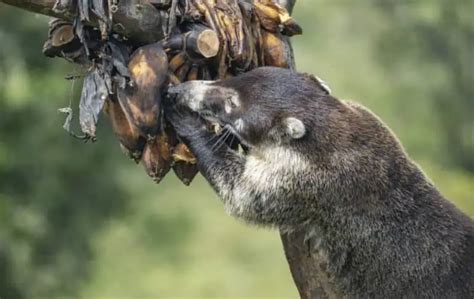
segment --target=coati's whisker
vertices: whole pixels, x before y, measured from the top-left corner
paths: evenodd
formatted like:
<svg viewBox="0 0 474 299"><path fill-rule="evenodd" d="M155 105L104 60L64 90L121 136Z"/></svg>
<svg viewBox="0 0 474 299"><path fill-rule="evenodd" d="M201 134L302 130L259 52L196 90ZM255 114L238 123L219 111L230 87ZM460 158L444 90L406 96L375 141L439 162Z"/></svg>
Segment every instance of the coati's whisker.
<svg viewBox="0 0 474 299"><path fill-rule="evenodd" d="M230 131L226 130L226 132L220 136L220 137L215 144L211 147L211 151L214 152L218 150L224 143L225 145L225 140L231 133Z"/></svg>
<svg viewBox="0 0 474 299"><path fill-rule="evenodd" d="M225 140L228 138L231 133L231 132L228 131L223 134L222 135L222 136L215 145L212 149L213 151L218 150L221 146L225 144Z"/></svg>
<svg viewBox="0 0 474 299"><path fill-rule="evenodd" d="M236 137L235 134L231 134L231 139L229 143L232 147L232 145Z"/></svg>
<svg viewBox="0 0 474 299"><path fill-rule="evenodd" d="M214 142L222 136L223 135L213 135L208 141L207 139L207 143L209 144L213 143L212 144L214 144Z"/></svg>

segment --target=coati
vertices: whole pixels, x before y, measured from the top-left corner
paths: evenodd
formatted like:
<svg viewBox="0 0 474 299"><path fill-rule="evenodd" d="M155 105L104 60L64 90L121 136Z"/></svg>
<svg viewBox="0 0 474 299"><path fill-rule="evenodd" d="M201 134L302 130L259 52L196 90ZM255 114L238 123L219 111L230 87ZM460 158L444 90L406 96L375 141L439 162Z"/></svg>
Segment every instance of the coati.
<svg viewBox="0 0 474 299"><path fill-rule="evenodd" d="M474 298L474 222L443 197L415 163L411 161L394 135L379 118L359 104L339 100L332 96L324 84L315 77L279 68L263 67L224 81L192 81L170 88L165 114L178 133L197 157L200 171L222 199L229 213L250 223L284 229L305 229L312 249L323 253L327 260L326 272L346 298ZM232 149L223 140L230 133L246 148L244 153ZM217 136L208 129L210 123L218 123L225 129Z"/></svg>

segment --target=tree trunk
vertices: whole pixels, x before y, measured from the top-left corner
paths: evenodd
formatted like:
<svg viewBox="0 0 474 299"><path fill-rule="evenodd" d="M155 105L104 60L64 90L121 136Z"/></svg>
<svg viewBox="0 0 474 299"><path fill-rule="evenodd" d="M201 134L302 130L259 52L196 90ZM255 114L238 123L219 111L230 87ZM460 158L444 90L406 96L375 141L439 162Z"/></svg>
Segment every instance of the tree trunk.
<svg viewBox="0 0 474 299"><path fill-rule="evenodd" d="M324 261L319 255L310 253L304 241L305 231L295 231L290 233L280 232L282 242L286 257L295 283L301 298L337 298L341 297L323 270L324 266ZM165 34L166 25L168 21L167 15L157 9L147 1L143 0L122 0L117 3L118 7L117 11L113 14L113 30L138 44L148 44L162 39ZM1 2L33 12L55 17L70 21L74 19L75 13L75 8L63 13L59 13L53 10L56 0L0 0ZM291 14L296 0L277 0L281 5L286 7ZM291 45L288 38L284 37L288 45L287 50L292 52ZM292 59L290 67L295 68L294 58ZM92 20L91 25L97 26L97 22Z"/></svg>

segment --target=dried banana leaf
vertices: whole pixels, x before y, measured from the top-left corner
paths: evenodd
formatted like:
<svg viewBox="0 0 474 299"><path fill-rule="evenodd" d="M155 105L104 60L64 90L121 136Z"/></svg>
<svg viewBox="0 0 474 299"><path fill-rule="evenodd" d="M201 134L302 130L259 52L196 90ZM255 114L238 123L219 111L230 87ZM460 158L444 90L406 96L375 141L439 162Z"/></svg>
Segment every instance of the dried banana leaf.
<svg viewBox="0 0 474 299"><path fill-rule="evenodd" d="M106 80L97 67L85 76L82 91L79 107L79 120L82 131L90 138L94 140L96 136L96 127L99 117L99 115L103 108L106 99L109 93Z"/></svg>

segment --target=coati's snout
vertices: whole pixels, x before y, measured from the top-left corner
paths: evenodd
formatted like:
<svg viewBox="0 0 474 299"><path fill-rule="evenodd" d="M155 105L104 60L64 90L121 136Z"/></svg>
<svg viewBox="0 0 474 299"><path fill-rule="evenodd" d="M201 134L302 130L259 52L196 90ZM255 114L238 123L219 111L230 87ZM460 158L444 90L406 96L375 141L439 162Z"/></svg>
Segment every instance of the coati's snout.
<svg viewBox="0 0 474 299"><path fill-rule="evenodd" d="M174 86L168 87L168 94L174 98L175 104L187 106L187 107L196 112L200 112L202 108L203 101L206 97L206 93L208 92L209 88L213 81L209 81L193 80L195 81L190 81Z"/></svg>
<svg viewBox="0 0 474 299"><path fill-rule="evenodd" d="M168 88L169 95L174 98L174 104L180 106L184 106L197 113L204 119L214 125L228 129L245 144L249 142L241 135L245 133L244 123L241 117L244 113L240 101L238 92L230 88L217 85L217 81L207 81L193 80Z"/></svg>

